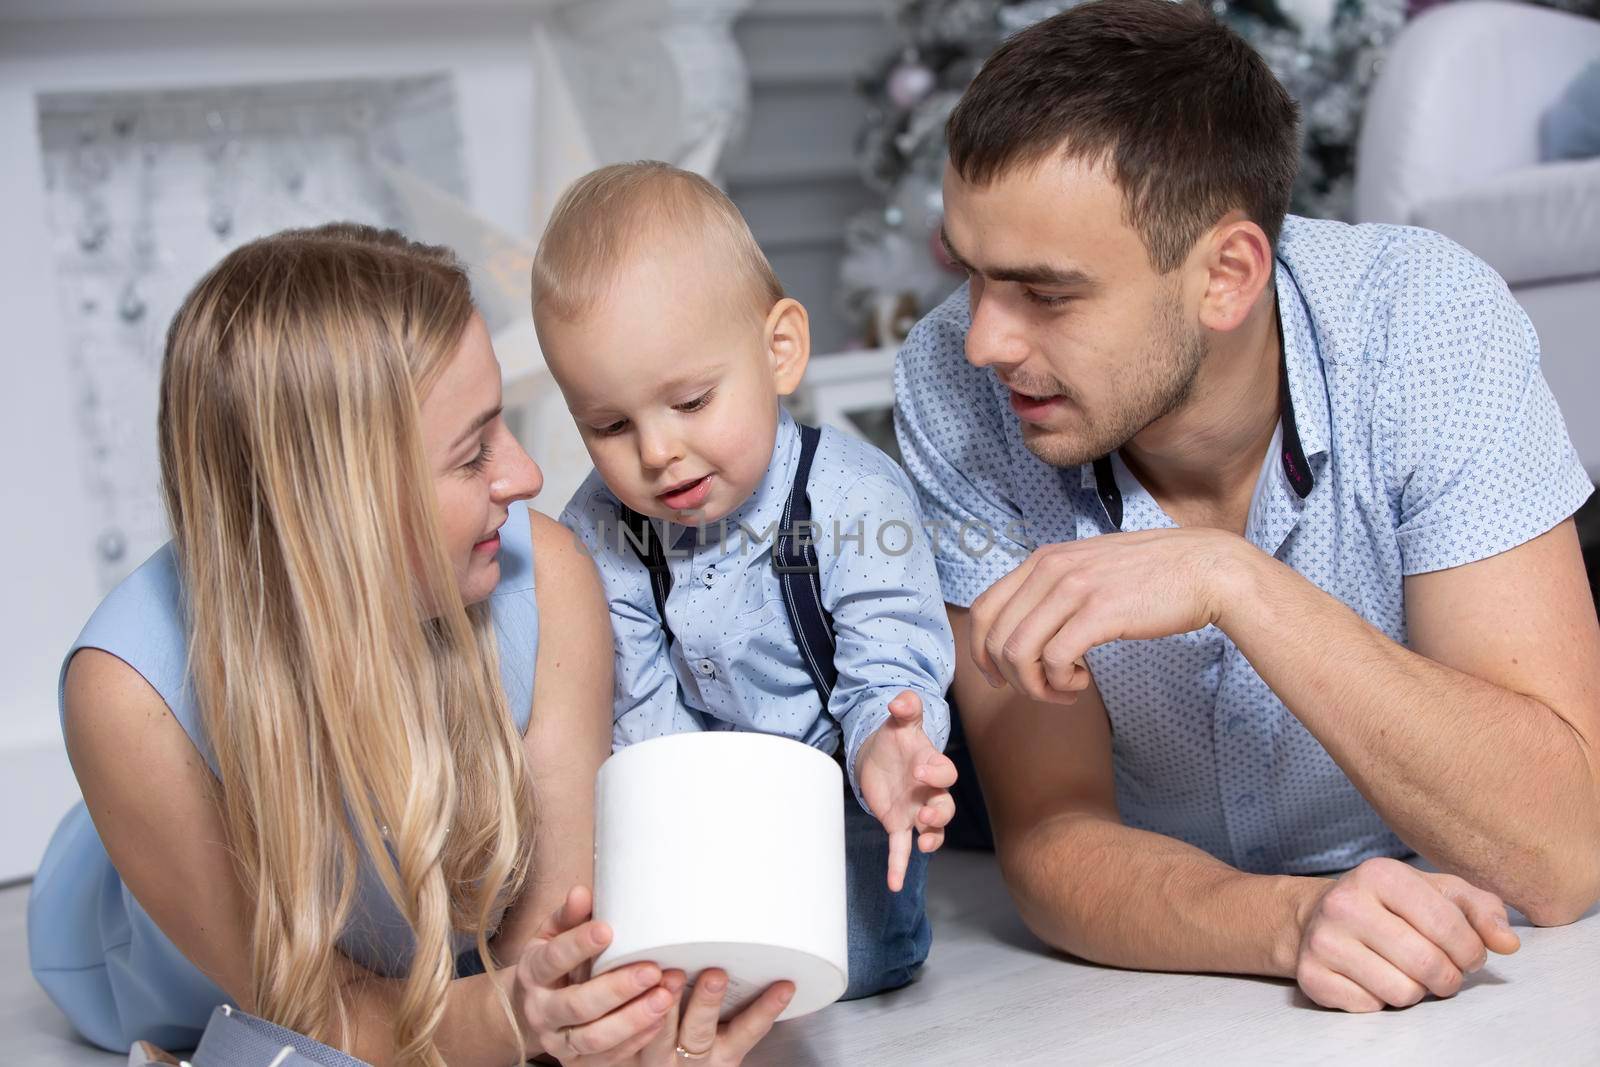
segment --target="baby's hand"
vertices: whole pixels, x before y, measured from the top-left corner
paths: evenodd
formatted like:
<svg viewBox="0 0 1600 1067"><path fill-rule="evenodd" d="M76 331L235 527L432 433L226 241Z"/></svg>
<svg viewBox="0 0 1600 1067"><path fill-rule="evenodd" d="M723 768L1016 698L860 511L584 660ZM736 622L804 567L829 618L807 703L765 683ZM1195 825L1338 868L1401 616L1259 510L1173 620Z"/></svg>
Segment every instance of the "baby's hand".
<svg viewBox="0 0 1600 1067"><path fill-rule="evenodd" d="M903 886L915 830L921 852L932 852L942 845L944 830L954 814L954 802L948 790L958 777L954 763L936 749L922 727L923 705L916 693L906 689L889 703L890 718L861 745L856 763L862 796L889 834L888 887L897 893Z"/></svg>

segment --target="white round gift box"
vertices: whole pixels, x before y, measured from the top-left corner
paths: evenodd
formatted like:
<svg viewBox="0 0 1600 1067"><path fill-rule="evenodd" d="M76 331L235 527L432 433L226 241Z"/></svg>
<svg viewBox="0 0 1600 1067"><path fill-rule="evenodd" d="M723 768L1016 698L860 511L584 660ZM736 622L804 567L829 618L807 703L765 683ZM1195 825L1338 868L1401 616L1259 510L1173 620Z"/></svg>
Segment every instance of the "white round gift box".
<svg viewBox="0 0 1600 1067"><path fill-rule="evenodd" d="M848 984L848 963L842 769L832 758L804 743L762 734L722 731L671 735L635 744L614 753L599 770L596 791L595 917L612 926L613 942L595 963L594 974L639 961L653 961L664 969L682 969L692 982L702 969L719 966L730 976L722 1017L727 1018L777 980L793 981L797 992L779 1019L803 1016L837 1000Z"/></svg>

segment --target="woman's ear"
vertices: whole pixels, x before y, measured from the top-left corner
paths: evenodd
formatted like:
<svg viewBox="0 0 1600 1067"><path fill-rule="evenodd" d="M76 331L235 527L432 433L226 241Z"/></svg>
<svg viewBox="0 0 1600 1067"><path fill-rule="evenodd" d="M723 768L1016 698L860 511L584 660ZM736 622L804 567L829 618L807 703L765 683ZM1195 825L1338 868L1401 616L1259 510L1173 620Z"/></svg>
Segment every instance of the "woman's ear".
<svg viewBox="0 0 1600 1067"><path fill-rule="evenodd" d="M783 298L774 305L767 319L764 336L778 395L782 396L791 395L798 387L809 359L810 343L808 315L803 305L793 298Z"/></svg>

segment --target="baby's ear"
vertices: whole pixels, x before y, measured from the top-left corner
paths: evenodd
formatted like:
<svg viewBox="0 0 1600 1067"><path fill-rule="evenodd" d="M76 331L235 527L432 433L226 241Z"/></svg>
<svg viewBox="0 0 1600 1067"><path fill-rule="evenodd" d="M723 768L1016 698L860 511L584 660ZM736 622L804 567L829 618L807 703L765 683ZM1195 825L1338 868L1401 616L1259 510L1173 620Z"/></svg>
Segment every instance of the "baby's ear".
<svg viewBox="0 0 1600 1067"><path fill-rule="evenodd" d="M769 314L765 332L766 346L772 366L777 393L781 396L792 394L799 386L810 355L810 343L808 315L803 305L792 298L784 298L776 303Z"/></svg>

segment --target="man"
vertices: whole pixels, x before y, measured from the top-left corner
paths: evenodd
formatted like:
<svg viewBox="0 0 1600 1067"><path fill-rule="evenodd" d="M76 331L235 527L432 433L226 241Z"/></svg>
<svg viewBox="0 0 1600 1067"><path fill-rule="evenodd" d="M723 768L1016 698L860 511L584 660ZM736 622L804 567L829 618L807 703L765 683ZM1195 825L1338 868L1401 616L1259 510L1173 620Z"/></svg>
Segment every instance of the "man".
<svg viewBox="0 0 1600 1067"><path fill-rule="evenodd" d="M1026 922L1047 943L1088 959L1126 967L1293 976L1315 1003L1357 1012L1452 994L1487 955L1516 949L1504 903L1541 925L1573 921L1600 897L1600 636L1570 516L1592 491L1539 369L1535 332L1497 275L1457 245L1426 231L1284 218L1297 162L1297 109L1257 55L1201 9L1164 0L1111 0L1078 7L1013 37L986 65L950 119L944 241L971 281L914 329L897 362L898 437L930 527L957 645L955 696L1009 887ZM1448 875L1399 863L1415 851Z"/></svg>

